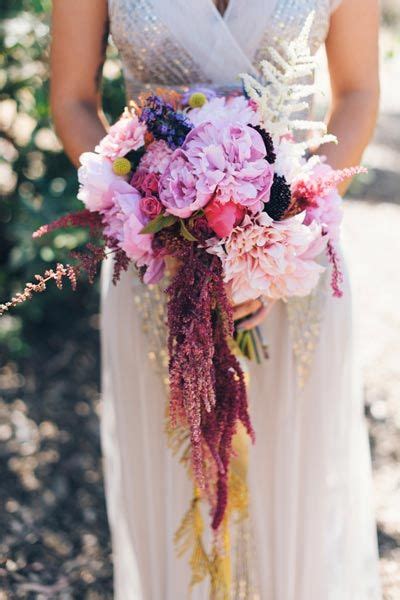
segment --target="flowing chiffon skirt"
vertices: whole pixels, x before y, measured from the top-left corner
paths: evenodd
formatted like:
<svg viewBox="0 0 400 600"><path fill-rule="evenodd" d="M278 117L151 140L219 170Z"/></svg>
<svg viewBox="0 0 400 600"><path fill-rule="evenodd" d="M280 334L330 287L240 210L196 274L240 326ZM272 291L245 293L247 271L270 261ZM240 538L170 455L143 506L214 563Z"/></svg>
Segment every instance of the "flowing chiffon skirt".
<svg viewBox="0 0 400 600"><path fill-rule="evenodd" d="M311 355L311 368L304 387L300 387L293 350L293 335L286 305L282 301L276 304L262 327L269 344L271 358L260 365L252 364L250 368L250 392L251 414L257 438L249 457L250 516L251 566L255 579L252 591L233 597L257 600L380 600L377 546L372 504L370 456L359 383L355 379L352 356L351 294L346 280L344 297L340 300L325 294L316 348L307 339L303 350ZM140 285L132 272L126 273L116 288L111 282L112 264L105 264L102 276L102 368L103 404L101 424L107 505L113 545L115 592L116 600L207 600L209 596L207 583L198 586L189 594L190 569L185 558L177 558L173 542L174 534L190 502L192 487L183 468L167 446L165 431L165 389L149 344L149 336L143 330L143 316L134 300ZM150 321L145 327L157 326Z"/></svg>

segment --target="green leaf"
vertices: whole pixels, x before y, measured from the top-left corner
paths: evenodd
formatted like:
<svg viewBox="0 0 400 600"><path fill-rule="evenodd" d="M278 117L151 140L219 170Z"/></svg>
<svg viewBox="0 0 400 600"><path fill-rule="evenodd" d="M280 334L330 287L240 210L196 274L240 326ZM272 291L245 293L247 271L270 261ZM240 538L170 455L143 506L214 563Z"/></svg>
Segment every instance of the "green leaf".
<svg viewBox="0 0 400 600"><path fill-rule="evenodd" d="M140 234L149 234L156 233L160 231L165 228L172 226L177 220L176 216L170 215L166 215L160 214L152 220L141 230Z"/></svg>
<svg viewBox="0 0 400 600"><path fill-rule="evenodd" d="M181 218L180 220L180 225L181 229L180 231L182 236L187 240L193 242L197 241L197 238L192 235L192 234L187 228L183 220Z"/></svg>

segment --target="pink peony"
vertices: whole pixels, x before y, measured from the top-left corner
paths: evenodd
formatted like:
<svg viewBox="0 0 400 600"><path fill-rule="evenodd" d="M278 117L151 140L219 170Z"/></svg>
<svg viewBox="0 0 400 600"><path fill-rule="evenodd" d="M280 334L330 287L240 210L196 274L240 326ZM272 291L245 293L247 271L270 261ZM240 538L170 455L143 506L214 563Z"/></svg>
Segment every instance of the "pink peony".
<svg viewBox="0 0 400 600"><path fill-rule="evenodd" d="M173 151L164 140L157 140L148 145L145 153L141 159L139 165L139 169L151 173L162 174L167 167Z"/></svg>
<svg viewBox="0 0 400 600"><path fill-rule="evenodd" d="M159 185L159 193L161 201L169 213L182 218L190 217L192 213L206 205L209 200L210 195L206 193L200 193L196 188L198 182L194 174L193 167L182 149L176 149L173 154L170 162L164 173L161 177Z"/></svg>
<svg viewBox="0 0 400 600"><path fill-rule="evenodd" d="M185 141L184 149L194 169L198 182L197 189L204 194L213 195L215 191L220 202L227 202L231 200L248 208L255 213L261 210L261 201L268 201L273 178L273 167L264 159L266 152L265 145L261 136L254 128L241 124L229 125L221 129L210 123L205 123L190 132Z"/></svg>
<svg viewBox="0 0 400 600"><path fill-rule="evenodd" d="M233 302L239 303L262 296L276 299L308 295L315 286L324 268L314 260L324 247L320 228L305 226L298 217L276 222L265 213L261 213L254 223L247 215L241 226L234 229L229 237L208 250L218 255L223 262L225 282L231 284Z"/></svg>
<svg viewBox="0 0 400 600"><path fill-rule="evenodd" d="M106 136L104 137L96 148L96 152L113 160L124 156L133 150L137 150L144 145L144 137L146 130L145 125L141 123L136 115L127 111L109 130Z"/></svg>
<svg viewBox="0 0 400 600"><path fill-rule="evenodd" d="M252 124L256 124L257 120L257 116L252 103L243 96L235 96L230 98L218 97L214 98L205 103L202 107L193 109L188 112L188 116L190 120L196 127L206 122L210 122L219 127L223 127L230 124L239 124L243 125Z"/></svg>
<svg viewBox="0 0 400 600"><path fill-rule="evenodd" d="M150 219L153 219L162 212L162 206L159 200L154 196L143 196L140 201L140 208L143 214Z"/></svg>
<svg viewBox="0 0 400 600"><path fill-rule="evenodd" d="M78 176L80 187L78 197L85 205L86 208L91 211L104 211L112 205L112 198L108 192L111 187L126 184L124 180L113 172L112 164L108 159L91 152L85 152L80 157L81 166L78 170Z"/></svg>
<svg viewBox="0 0 400 600"><path fill-rule="evenodd" d="M143 199L138 190L130 186L130 191L125 190L123 193L115 190L112 196L113 202L113 206L104 214L105 234L119 242L119 246L123 249L129 258L135 262L138 267L147 267L145 278L145 283L153 283L157 281L162 277L163 271L164 260L160 257L155 256L152 248L153 234L141 234L142 229L150 219L142 210L141 205Z"/></svg>
<svg viewBox="0 0 400 600"><path fill-rule="evenodd" d="M147 195L158 194L158 187L159 179L157 175L153 172L150 173L142 169L138 169L133 176L131 180L131 185L135 187L140 190L143 194Z"/></svg>
<svg viewBox="0 0 400 600"><path fill-rule="evenodd" d="M245 209L241 206L231 201L223 204L218 199L212 199L204 209L205 216L209 225L214 232L221 238L229 236L235 226L240 224L244 217L245 213Z"/></svg>
<svg viewBox="0 0 400 600"><path fill-rule="evenodd" d="M190 216L194 211L205 206L215 194L220 203L234 202L243 206L255 214L261 211L263 201L268 201L273 178L273 167L264 159L266 152L265 145L260 134L251 127L239 124L230 125L220 128L208 122L193 129L188 135L182 148L175 151L167 168L160 180L160 198L169 213L185 218Z"/></svg>

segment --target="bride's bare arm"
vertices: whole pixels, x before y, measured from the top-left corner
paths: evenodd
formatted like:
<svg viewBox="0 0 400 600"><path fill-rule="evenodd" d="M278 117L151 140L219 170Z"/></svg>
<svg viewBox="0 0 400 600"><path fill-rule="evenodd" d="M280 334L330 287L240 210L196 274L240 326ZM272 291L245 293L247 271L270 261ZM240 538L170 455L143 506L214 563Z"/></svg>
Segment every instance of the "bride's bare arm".
<svg viewBox="0 0 400 600"><path fill-rule="evenodd" d="M359 164L364 150L369 141L375 126L379 100L378 34L379 30L379 0L343 0L340 6L332 15L330 28L326 44L332 91L332 104L328 119L328 129L338 137L339 145L329 144L321 147L320 154L326 154L331 165L336 168ZM345 190L346 184L340 191Z"/></svg>
<svg viewBox="0 0 400 600"><path fill-rule="evenodd" d="M106 0L53 0L51 66L51 107L56 130L70 159L77 165L79 156L84 151L92 150L104 134L107 124L101 109L101 101L99 88L108 35L108 13Z"/></svg>

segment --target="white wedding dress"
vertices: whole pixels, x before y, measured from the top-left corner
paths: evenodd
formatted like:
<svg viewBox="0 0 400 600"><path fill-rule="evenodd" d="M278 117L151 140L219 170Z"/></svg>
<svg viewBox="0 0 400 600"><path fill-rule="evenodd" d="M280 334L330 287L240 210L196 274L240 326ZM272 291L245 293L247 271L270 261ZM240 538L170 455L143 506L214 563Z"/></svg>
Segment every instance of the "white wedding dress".
<svg viewBox="0 0 400 600"><path fill-rule="evenodd" d="M376 535L372 506L370 459L360 388L354 377L352 362L351 295L347 280L343 299L333 298L329 292L329 272L315 293L310 298L276 304L262 328L270 346L270 360L250 367L250 404L257 440L250 452L249 475L251 505L249 530L238 532L236 547L246 546L246 559L235 575L234 598L266 600L380 600ZM113 546L116 600L205 600L210 597L206 582L188 593L190 570L185 558L177 559L172 539L193 494L185 470L167 447L164 426L165 390L159 368L164 346L161 303L150 297L130 270L116 287L111 284L112 264L105 264L102 281L102 320L103 382L102 442L104 451L106 495ZM325 39L333 6L332 0L231 0L223 18L211 0L109 0L111 32L122 57L129 99L145 88L160 85L179 86L203 81L221 87L237 84L237 73L255 72L267 46L296 37L311 9L316 12L311 39L315 51Z"/></svg>

